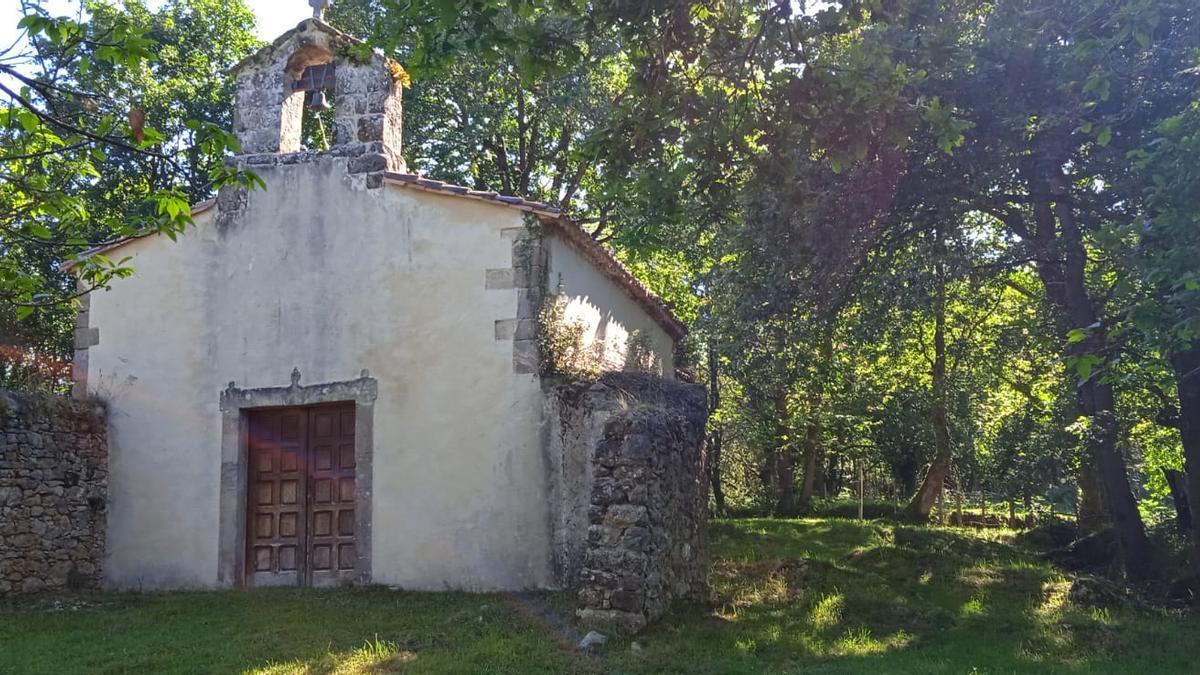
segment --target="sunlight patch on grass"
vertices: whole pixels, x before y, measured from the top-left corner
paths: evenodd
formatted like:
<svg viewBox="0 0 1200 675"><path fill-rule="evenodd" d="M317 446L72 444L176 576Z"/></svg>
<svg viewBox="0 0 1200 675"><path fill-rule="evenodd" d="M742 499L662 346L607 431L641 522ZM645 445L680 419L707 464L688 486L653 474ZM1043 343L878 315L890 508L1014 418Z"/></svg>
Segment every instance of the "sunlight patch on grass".
<svg viewBox="0 0 1200 675"><path fill-rule="evenodd" d="M885 641L880 641L873 638L871 630L865 627L851 628L837 643L835 647L835 653L845 656L864 656L882 653L889 649L889 644Z"/></svg>
<svg viewBox="0 0 1200 675"><path fill-rule="evenodd" d="M1031 612L1038 622L1038 637L1043 644L1042 649L1031 649L1034 653L1046 651L1050 658L1059 662L1081 662L1085 657L1112 654L1122 650L1123 637L1110 610L1104 609L1079 610L1069 600L1070 582L1062 578L1055 578L1043 584L1044 600Z"/></svg>
<svg viewBox="0 0 1200 675"><path fill-rule="evenodd" d="M914 637L903 629L881 638L876 638L870 628L863 626L848 629L842 637L832 644L826 642L825 651L831 655L860 657L877 655L909 646L913 642Z"/></svg>
<svg viewBox="0 0 1200 675"><path fill-rule="evenodd" d="M987 564L977 564L965 568L960 571L957 576L957 580L962 583L971 586L980 588L993 585L1000 582L1001 578L995 566Z"/></svg>
<svg viewBox="0 0 1200 675"><path fill-rule="evenodd" d="M1034 609L1034 615L1041 620L1046 621L1055 619L1061 615L1068 602L1068 596L1071 583L1061 577L1048 580L1042 585L1043 602Z"/></svg>
<svg viewBox="0 0 1200 675"><path fill-rule="evenodd" d="M713 610L712 616L723 621L730 622L736 622L741 618L741 614L739 610L736 606L728 604L724 604Z"/></svg>
<svg viewBox="0 0 1200 675"><path fill-rule="evenodd" d="M814 606L809 615L809 624L818 629L827 629L835 627L841 623L845 606L845 598L843 594L836 591L821 598Z"/></svg>
<svg viewBox="0 0 1200 675"><path fill-rule="evenodd" d="M913 640L913 636L903 630L899 630L886 639L886 643L889 648L896 649L907 647Z"/></svg>
<svg viewBox="0 0 1200 675"><path fill-rule="evenodd" d="M710 575L713 589L720 596L724 596L726 605L735 613L744 608L786 601L789 596L789 586L787 578L787 563L779 558L758 563L742 565L726 563L714 565L714 572Z"/></svg>
<svg viewBox="0 0 1200 675"><path fill-rule="evenodd" d="M739 594L735 605L741 607L761 605L771 602L779 602L787 599L788 591L788 585L786 580L782 575L774 574L761 582L745 588Z"/></svg>
<svg viewBox="0 0 1200 675"><path fill-rule="evenodd" d="M756 652L758 647L757 645L757 641L753 639L740 639L735 641L735 645L738 651L744 654L752 654Z"/></svg>
<svg viewBox="0 0 1200 675"><path fill-rule="evenodd" d="M366 642L363 647L347 652L339 653L329 652L319 659L311 661L296 661L279 664L270 664L263 668L246 671L247 675L378 675L405 672L410 664L417 660L417 654L411 651L401 650L396 643L381 640L377 637Z"/></svg>
<svg viewBox="0 0 1200 675"><path fill-rule="evenodd" d="M987 609L985 605L987 595L983 593L977 593L961 606L959 610L959 617L964 619L981 617L987 614Z"/></svg>

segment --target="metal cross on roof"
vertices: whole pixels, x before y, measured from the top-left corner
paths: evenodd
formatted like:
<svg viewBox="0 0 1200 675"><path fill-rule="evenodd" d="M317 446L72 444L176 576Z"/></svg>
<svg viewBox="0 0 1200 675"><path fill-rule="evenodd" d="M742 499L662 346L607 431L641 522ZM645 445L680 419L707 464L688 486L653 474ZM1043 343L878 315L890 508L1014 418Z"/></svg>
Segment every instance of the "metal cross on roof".
<svg viewBox="0 0 1200 675"><path fill-rule="evenodd" d="M319 19L323 20L325 11L330 4L332 4L332 0L309 0L309 4L313 7L313 17Z"/></svg>

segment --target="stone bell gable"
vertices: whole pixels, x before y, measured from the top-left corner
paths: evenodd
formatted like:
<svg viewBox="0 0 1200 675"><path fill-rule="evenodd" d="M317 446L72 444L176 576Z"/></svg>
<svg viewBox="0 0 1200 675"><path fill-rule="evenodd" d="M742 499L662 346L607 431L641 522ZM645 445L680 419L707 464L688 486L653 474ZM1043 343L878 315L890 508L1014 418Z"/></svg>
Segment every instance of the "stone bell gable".
<svg viewBox="0 0 1200 675"><path fill-rule="evenodd" d="M308 92L324 92L333 100L334 116L330 154L361 159L356 163L367 171L405 171L402 157L402 67L381 55L363 48L360 42L317 19L308 19L238 65L233 72L235 79L234 133L241 145L243 156L292 154L302 152L303 114Z"/></svg>

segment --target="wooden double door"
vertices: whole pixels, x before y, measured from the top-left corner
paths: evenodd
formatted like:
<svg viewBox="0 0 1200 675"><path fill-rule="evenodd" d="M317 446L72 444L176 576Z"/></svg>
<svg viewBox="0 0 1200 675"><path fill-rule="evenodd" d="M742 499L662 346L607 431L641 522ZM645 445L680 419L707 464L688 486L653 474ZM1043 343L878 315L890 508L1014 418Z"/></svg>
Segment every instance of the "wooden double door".
<svg viewBox="0 0 1200 675"><path fill-rule="evenodd" d="M353 404L253 410L248 412L248 484L247 506L246 583L250 586L276 586L281 585L326 586L354 580L356 559L355 540L355 414Z"/></svg>

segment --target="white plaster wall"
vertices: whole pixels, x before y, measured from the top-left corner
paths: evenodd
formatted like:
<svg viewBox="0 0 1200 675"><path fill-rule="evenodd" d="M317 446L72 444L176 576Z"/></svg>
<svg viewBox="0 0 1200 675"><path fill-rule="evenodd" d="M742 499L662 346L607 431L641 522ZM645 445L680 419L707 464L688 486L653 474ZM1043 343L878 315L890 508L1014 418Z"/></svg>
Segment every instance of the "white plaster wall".
<svg viewBox="0 0 1200 675"><path fill-rule="evenodd" d="M584 331L584 348L596 348L603 356L605 368L611 370L621 370L625 368L631 332L637 331L649 341L650 350L653 354L655 371L667 378L674 378L674 341L629 294L588 261L562 236L551 233L547 239L549 248L549 293L560 295L565 303L564 322L582 324ZM601 341L604 345L599 348L592 346Z"/></svg>
<svg viewBox="0 0 1200 675"><path fill-rule="evenodd" d="M99 328L100 342L89 351L89 391L109 401L111 461L106 580L117 588L211 587L217 584L219 485L221 426L219 394L231 380L244 388L287 386L292 368L299 367L305 384L355 379L366 368L379 382L374 412L373 581L417 589L546 587L553 585L548 471L539 438L542 400L536 376L513 374L511 341L495 341L493 322L516 316L515 290L485 290L485 269L511 267L511 242L500 231L522 226L521 212L483 203L386 186L375 190L352 189L342 161L326 161L259 170L269 190L252 192L245 216L222 233L210 211L177 244L158 238L133 243L113 255L132 255L136 274L91 298L90 325ZM582 285L588 278L568 262L564 275Z"/></svg>

